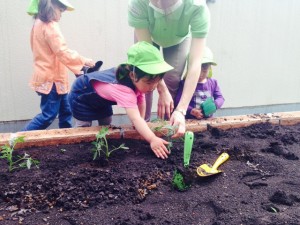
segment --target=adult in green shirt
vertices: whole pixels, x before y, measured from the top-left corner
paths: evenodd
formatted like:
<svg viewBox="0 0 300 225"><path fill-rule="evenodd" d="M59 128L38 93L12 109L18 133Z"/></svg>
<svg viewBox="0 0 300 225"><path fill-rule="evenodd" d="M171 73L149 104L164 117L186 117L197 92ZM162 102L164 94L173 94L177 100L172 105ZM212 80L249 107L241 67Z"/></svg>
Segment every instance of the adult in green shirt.
<svg viewBox="0 0 300 225"><path fill-rule="evenodd" d="M158 115L161 119L167 116L170 120L171 125L178 127L174 137L181 137L185 132L185 114L199 78L201 69L201 60L203 55L205 44L205 40L209 29L210 19L210 14L205 0L130 0L128 7L128 22L130 26L134 27L135 37L136 41L147 41L161 48L165 59L174 69L166 74L163 79L159 84L157 89L159 94L158 105ZM187 63L187 68L184 87L182 96L175 110L174 109L174 101L184 69ZM146 116L146 120L150 118L152 102L152 93L146 96L147 103Z"/></svg>

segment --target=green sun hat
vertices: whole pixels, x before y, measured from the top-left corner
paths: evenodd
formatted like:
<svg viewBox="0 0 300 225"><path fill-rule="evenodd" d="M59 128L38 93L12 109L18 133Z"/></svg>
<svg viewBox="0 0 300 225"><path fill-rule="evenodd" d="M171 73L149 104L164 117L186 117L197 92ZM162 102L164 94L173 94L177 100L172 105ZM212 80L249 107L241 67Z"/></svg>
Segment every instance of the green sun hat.
<svg viewBox="0 0 300 225"><path fill-rule="evenodd" d="M141 41L143 42L138 42L130 47L127 53L128 58L126 64L129 64L137 67L141 70L148 74L150 74L154 75L164 73L173 69L173 67L167 63L165 61L162 55L158 49L151 44L145 41Z"/></svg>
<svg viewBox="0 0 300 225"><path fill-rule="evenodd" d="M32 16L38 14L38 10L39 0L31 0L27 10L27 13ZM75 10L74 9L74 7L70 4L68 0L58 0L60 3L66 6L66 10L71 11Z"/></svg>
<svg viewBox="0 0 300 225"><path fill-rule="evenodd" d="M211 50L207 47L205 47L203 57L201 63L204 64L209 63L215 66L218 64L214 61L214 59L213 54Z"/></svg>
<svg viewBox="0 0 300 225"><path fill-rule="evenodd" d="M27 13L30 15L36 15L38 12L38 8L39 0L31 0L27 10Z"/></svg>
<svg viewBox="0 0 300 225"><path fill-rule="evenodd" d="M213 54L211 50L207 47L205 47L204 52L204 53L201 63L204 64L210 63L212 65L216 66L217 64L214 60ZM211 69L210 67L209 72L207 76L209 78L211 78L213 74L212 71L212 67Z"/></svg>

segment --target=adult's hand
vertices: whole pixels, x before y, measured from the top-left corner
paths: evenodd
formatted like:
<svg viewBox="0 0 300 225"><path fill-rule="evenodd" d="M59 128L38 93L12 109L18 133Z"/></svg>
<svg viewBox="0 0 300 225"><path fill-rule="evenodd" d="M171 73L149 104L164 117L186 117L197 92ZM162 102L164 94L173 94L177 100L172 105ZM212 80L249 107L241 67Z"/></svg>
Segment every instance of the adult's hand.
<svg viewBox="0 0 300 225"><path fill-rule="evenodd" d="M174 108L174 103L171 94L170 95L169 91L162 91L164 92L159 92L158 105L157 113L159 118L164 119L166 115L167 119L169 119Z"/></svg>
<svg viewBox="0 0 300 225"><path fill-rule="evenodd" d="M176 127L176 133L171 137L173 138L177 138L182 137L185 133L186 128L185 123L185 117L182 113L178 111L174 111L171 116L170 123L173 127Z"/></svg>

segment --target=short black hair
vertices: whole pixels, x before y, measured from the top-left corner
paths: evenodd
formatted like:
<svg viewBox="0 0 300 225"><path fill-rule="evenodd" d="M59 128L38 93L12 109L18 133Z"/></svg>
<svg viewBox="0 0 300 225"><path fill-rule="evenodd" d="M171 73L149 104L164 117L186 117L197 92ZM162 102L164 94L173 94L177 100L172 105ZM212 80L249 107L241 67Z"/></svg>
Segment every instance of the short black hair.
<svg viewBox="0 0 300 225"><path fill-rule="evenodd" d="M133 89L135 89L135 87L129 75L130 73L134 71L136 75L137 80L138 82L141 78L146 77L149 81L154 80L158 78L158 76L161 80L165 74L166 73L156 74L158 75L149 74L136 67L132 65L125 64L121 64L117 69L116 74L116 78L119 84L122 84L129 87Z"/></svg>

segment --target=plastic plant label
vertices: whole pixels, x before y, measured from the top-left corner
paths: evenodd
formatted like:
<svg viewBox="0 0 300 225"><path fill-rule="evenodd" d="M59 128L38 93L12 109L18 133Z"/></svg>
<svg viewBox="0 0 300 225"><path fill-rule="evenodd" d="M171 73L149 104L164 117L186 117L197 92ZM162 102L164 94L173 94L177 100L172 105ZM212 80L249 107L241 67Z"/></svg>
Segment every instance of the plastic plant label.
<svg viewBox="0 0 300 225"><path fill-rule="evenodd" d="M184 144L184 167L188 167L190 163L191 152L192 150L194 138L194 133L190 131L188 131L185 133Z"/></svg>

